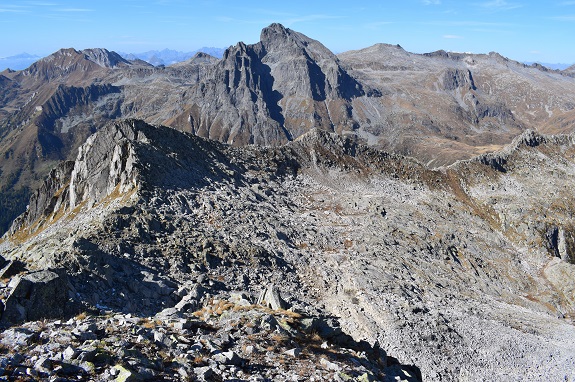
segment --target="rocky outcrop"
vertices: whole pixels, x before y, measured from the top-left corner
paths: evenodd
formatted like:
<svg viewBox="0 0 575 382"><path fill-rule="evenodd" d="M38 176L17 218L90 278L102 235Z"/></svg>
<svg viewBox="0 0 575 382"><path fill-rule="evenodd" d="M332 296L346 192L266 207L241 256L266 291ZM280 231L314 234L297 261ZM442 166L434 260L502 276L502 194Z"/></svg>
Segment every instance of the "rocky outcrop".
<svg viewBox="0 0 575 382"><path fill-rule="evenodd" d="M487 165L501 172L506 172L505 165L511 156L518 153L522 148L529 147L536 147L542 144L548 143L563 144L568 144L575 139L573 135L569 136L547 136L539 134L532 130L527 130L518 136L508 145L503 149L497 152L480 155L472 159L473 161L477 161Z"/></svg>
<svg viewBox="0 0 575 382"><path fill-rule="evenodd" d="M137 187L138 168L134 154L134 148L130 140L146 140L144 133L139 135L136 126L143 122L135 121L126 121L119 124L111 124L100 132L89 138L84 145L80 147L76 161L63 162L56 168L52 170L42 186L32 194L26 211L14 221L10 229L10 234L14 234L24 227L38 227L58 219L65 213L82 204L92 206L112 193L123 194Z"/></svg>
<svg viewBox="0 0 575 382"><path fill-rule="evenodd" d="M45 318L54 318L63 317L68 299L68 288L66 276L49 270L43 270L41 271L33 272L13 278L8 286L10 290L9 294L3 302L3 311L0 320L0 324L7 325L21 323L25 321L36 321Z"/></svg>
<svg viewBox="0 0 575 382"><path fill-rule="evenodd" d="M143 122L130 120L119 124L111 124L91 137L79 149L75 164L70 177L69 192L70 208L73 208L84 202L90 207L112 193L124 194L138 186L138 161L135 155L135 150L133 142L146 141L146 136L135 127Z"/></svg>
<svg viewBox="0 0 575 382"><path fill-rule="evenodd" d="M288 305L282 298L280 294L279 289L272 284L267 287L267 288L263 290L258 298L257 303L268 307L274 310L284 309L288 309Z"/></svg>
<svg viewBox="0 0 575 382"><path fill-rule="evenodd" d="M467 70L454 69L450 68L445 71L443 75L443 89L447 91L452 91L461 88L464 90L476 90L471 71Z"/></svg>
<svg viewBox="0 0 575 382"><path fill-rule="evenodd" d="M81 51L87 59L98 64L103 67L113 68L118 67L126 66L130 66L131 62L125 59L115 52L100 48L95 49L86 49Z"/></svg>
<svg viewBox="0 0 575 382"><path fill-rule="evenodd" d="M69 161L67 162L62 162L59 166L52 170L40 188L39 188L31 195L29 203L25 212L14 220L9 232L13 235L22 228L32 226L41 219L48 218L55 215L59 210L68 208L69 204L69 192L68 188L75 162Z"/></svg>

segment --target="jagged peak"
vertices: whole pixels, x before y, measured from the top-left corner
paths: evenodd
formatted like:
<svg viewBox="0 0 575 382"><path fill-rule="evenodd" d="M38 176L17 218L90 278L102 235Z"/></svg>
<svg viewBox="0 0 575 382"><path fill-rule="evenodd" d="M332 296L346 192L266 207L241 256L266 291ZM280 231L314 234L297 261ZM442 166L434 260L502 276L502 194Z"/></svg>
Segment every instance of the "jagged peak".
<svg viewBox="0 0 575 382"><path fill-rule="evenodd" d="M295 48L301 51L305 51L312 58L317 61L324 59L336 59L336 56L326 47L318 41L311 38L301 33L289 29L278 23L274 23L263 29L260 36L260 43L263 47L266 53L275 52L283 52Z"/></svg>
<svg viewBox="0 0 575 382"><path fill-rule="evenodd" d="M30 69L37 67L45 63L48 64L54 64L59 65L75 61L83 60L87 60L97 64L99 66L111 68L120 65L131 65L131 63L123 58L115 52L107 50L103 48L86 49L79 51L73 48L64 48L55 52L48 56L41 59L32 65Z"/></svg>
<svg viewBox="0 0 575 382"><path fill-rule="evenodd" d="M37 63L46 62L50 62L58 59L62 57L72 57L79 56L80 52L73 48L62 48L57 51L37 61Z"/></svg>
<svg viewBox="0 0 575 382"><path fill-rule="evenodd" d="M242 55L246 54L249 49L253 45L248 45L241 41L236 44L237 45L231 46L225 50L223 55L222 60L226 60L230 57L234 55Z"/></svg>

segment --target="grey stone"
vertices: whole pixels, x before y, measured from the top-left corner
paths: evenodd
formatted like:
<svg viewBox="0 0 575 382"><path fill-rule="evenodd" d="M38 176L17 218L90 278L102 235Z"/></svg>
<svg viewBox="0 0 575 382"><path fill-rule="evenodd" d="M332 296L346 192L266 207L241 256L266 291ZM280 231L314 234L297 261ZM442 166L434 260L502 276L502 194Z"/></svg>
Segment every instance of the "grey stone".
<svg viewBox="0 0 575 382"><path fill-rule="evenodd" d="M283 300L280 294L279 290L274 284L270 284L266 289L262 291L259 297L258 296L257 304L261 305L265 305L274 310L283 309L288 309L289 307L287 303Z"/></svg>
<svg viewBox="0 0 575 382"><path fill-rule="evenodd" d="M232 302L235 304L242 306L246 306L246 307L251 305L250 298L245 292L232 292L230 295L230 302Z"/></svg>
<svg viewBox="0 0 575 382"><path fill-rule="evenodd" d="M200 284L196 284L189 293L184 296L175 306L176 309L180 311L191 311L196 310L199 305L200 301L205 294L205 289Z"/></svg>
<svg viewBox="0 0 575 382"><path fill-rule="evenodd" d="M4 331L0 339L0 343L9 348L17 349L29 345L31 341L35 338L37 334L35 332L25 328L11 328Z"/></svg>
<svg viewBox="0 0 575 382"><path fill-rule="evenodd" d="M327 370L331 371L335 371L337 372L341 370L341 367L337 364L330 361L325 358L320 358L320 364Z"/></svg>
<svg viewBox="0 0 575 382"><path fill-rule="evenodd" d="M299 348L294 348L284 351L284 354L291 356L295 358L299 357L299 356L301 353L301 349Z"/></svg>
<svg viewBox="0 0 575 382"><path fill-rule="evenodd" d="M259 326L264 329L269 330L283 330L277 320L273 315L265 314L261 319Z"/></svg>
<svg viewBox="0 0 575 382"><path fill-rule="evenodd" d="M187 319L181 319L173 324L173 327L178 330L184 330L191 329L193 325L192 326L192 321L191 321Z"/></svg>
<svg viewBox="0 0 575 382"><path fill-rule="evenodd" d="M247 346L246 346L244 350L244 354L248 355L246 356L251 356L251 355L254 351L254 347L253 345L249 345Z"/></svg>
<svg viewBox="0 0 575 382"><path fill-rule="evenodd" d="M167 346L172 346L170 345L174 342L173 341L170 337L170 336L163 332L156 329L153 333L153 338L155 343Z"/></svg>
<svg viewBox="0 0 575 382"><path fill-rule="evenodd" d="M211 367L207 366L203 366L205 367L197 367L193 369L193 371L196 377L199 381L203 381L207 382L212 380L211 379L215 374Z"/></svg>
<svg viewBox="0 0 575 382"><path fill-rule="evenodd" d="M50 370L52 366L52 364L51 360L46 357L40 357L34 364L34 369L41 372L45 372Z"/></svg>
<svg viewBox="0 0 575 382"><path fill-rule="evenodd" d="M95 347L91 347L91 346L86 348L80 349L81 351L77 358L80 361L88 362L92 362L94 360L97 353L97 348Z"/></svg>
<svg viewBox="0 0 575 382"><path fill-rule="evenodd" d="M212 359L217 362L222 364L240 366L242 363L242 358L234 352L232 351L229 351L225 352L217 353L213 355L212 354Z"/></svg>
<svg viewBox="0 0 575 382"><path fill-rule="evenodd" d="M68 346L64 351L62 354L62 358L67 361L68 361L72 360L76 358L80 352L76 349L75 349L70 346Z"/></svg>
<svg viewBox="0 0 575 382"><path fill-rule="evenodd" d="M2 315L1 322L11 324L17 323L28 320L38 320L44 318L52 318L62 316L66 307L67 301L67 281L65 276L61 276L53 271L45 270L30 273L15 278L14 287L12 291L6 300L4 311Z"/></svg>

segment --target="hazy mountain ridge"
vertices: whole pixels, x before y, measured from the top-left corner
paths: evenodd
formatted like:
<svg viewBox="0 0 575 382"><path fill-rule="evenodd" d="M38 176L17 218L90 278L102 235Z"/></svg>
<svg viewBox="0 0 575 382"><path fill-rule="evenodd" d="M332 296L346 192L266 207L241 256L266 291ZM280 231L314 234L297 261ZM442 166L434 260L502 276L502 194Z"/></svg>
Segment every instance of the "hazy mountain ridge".
<svg viewBox="0 0 575 382"><path fill-rule="evenodd" d="M163 65L167 66L186 61L193 57L198 53L205 53L217 58L221 58L225 50L224 48L204 47L191 52L184 52L168 49L164 49L160 51L155 50L139 53L120 53L121 56L129 60L139 59L147 62L155 66Z"/></svg>
<svg viewBox="0 0 575 382"><path fill-rule="evenodd" d="M547 63L535 61L535 62L528 61L530 62L525 62L526 65L532 65L530 66L536 65L540 65L552 70L557 70L562 71L566 69L571 66L572 66L572 64L558 63Z"/></svg>
<svg viewBox="0 0 575 382"><path fill-rule="evenodd" d="M26 53L22 53L17 55L5 57L0 58L0 72L7 69L16 70L22 70L26 68L41 58L41 56Z"/></svg>

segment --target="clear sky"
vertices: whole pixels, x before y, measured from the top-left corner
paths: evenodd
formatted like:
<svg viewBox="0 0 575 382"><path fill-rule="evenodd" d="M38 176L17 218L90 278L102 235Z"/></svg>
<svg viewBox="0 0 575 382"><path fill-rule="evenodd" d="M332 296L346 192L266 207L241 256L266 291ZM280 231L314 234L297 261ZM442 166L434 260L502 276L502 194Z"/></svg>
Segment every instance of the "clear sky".
<svg viewBox="0 0 575 382"><path fill-rule="evenodd" d="M359 49L378 43L399 44L410 52L422 53L442 49L450 51L481 53L495 51L514 60L574 64L575 60L575 0L481 0L469 1L447 0L371 0L355 1L269 0L265 2L249 0L237 1L203 0L194 1L176 0L113 0L83 1L61 0L0 0L0 58L24 52L41 55L47 55L61 48L73 47L79 49L100 47L127 53L137 53L149 50L167 48L182 51L192 51L202 47L227 47L238 42L253 43L258 42L261 29L273 22L278 22L321 42L336 53L352 49Z"/></svg>

